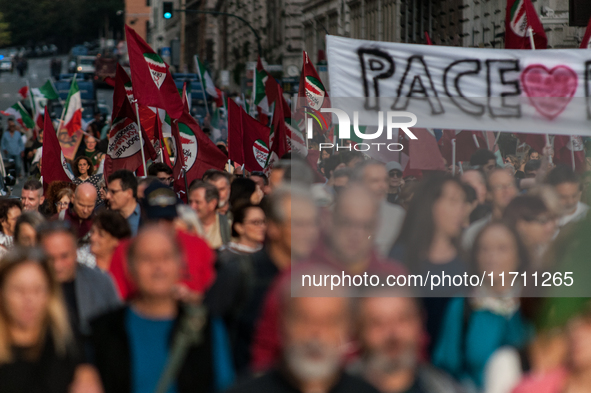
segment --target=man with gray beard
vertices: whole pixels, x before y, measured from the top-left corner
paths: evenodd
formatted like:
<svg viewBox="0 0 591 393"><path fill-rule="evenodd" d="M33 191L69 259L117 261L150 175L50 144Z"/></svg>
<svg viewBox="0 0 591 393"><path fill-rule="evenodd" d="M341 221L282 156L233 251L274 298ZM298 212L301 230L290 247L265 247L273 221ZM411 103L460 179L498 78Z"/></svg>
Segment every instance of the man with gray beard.
<svg viewBox="0 0 591 393"><path fill-rule="evenodd" d="M360 358L349 367L349 371L366 379L382 393L454 393L462 391L453 380L446 374L421 361L421 351L424 341L425 333L422 314L418 299L400 294L395 294L391 292L375 293L376 297L359 298L357 320L359 325L358 338L362 351ZM395 295L404 297L390 297Z"/></svg>
<svg viewBox="0 0 591 393"><path fill-rule="evenodd" d="M350 375L342 369L350 330L350 310L349 299L345 297L290 297L290 285L285 285L281 292L280 322L281 336L281 360L278 366L262 376L244 383L231 390L229 393L256 393L267 392L280 393L284 392L295 393L378 393L373 387L361 379Z"/></svg>

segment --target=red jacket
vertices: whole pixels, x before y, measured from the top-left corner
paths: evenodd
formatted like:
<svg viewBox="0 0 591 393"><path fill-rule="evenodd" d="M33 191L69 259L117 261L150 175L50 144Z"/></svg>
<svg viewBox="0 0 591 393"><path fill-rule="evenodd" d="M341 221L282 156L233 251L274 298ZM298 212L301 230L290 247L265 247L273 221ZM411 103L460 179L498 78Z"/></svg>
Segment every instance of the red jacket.
<svg viewBox="0 0 591 393"><path fill-rule="evenodd" d="M197 236L181 231L176 232L178 242L182 245L182 254L184 266L181 282L193 291L201 293L205 292L213 282L215 275L214 260L215 262L215 255L204 240ZM131 298L136 289L134 283L127 270L127 251L130 244L131 240L125 240L120 242L114 253L109 270L121 297L124 300Z"/></svg>

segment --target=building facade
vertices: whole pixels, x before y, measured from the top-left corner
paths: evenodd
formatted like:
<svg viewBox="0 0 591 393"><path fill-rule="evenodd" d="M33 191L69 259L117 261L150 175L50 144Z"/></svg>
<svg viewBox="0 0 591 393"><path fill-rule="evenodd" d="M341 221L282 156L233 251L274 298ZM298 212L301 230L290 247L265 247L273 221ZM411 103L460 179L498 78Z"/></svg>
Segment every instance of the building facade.
<svg viewBox="0 0 591 393"><path fill-rule="evenodd" d="M133 28L141 37L149 42L150 38L151 24L151 2L156 0L125 0L125 24Z"/></svg>
<svg viewBox="0 0 591 393"><path fill-rule="evenodd" d="M505 12L507 0L174 0L174 9L181 8L184 1L188 10L211 11L240 16L243 20L231 16L187 13L185 27L185 59L189 70L194 72L193 55L197 54L219 84L222 71L227 75L223 87L233 90L245 89L244 80L251 78L253 65L259 53L259 42L265 63L275 66L276 75L285 78L298 78L302 63L302 50L306 50L314 64L322 64L325 59L325 38L327 34L370 40L426 44L426 32L435 45L494 48L504 48ZM147 37L155 49L171 46L171 42L180 38L180 13L176 12L171 20L163 20L161 13L161 0L126 0L126 21L137 19L132 26ZM531 0L546 30L549 48L577 48L584 34L584 27L569 27L569 0ZM140 18L147 13L150 24ZM257 32L257 38L249 26Z"/></svg>

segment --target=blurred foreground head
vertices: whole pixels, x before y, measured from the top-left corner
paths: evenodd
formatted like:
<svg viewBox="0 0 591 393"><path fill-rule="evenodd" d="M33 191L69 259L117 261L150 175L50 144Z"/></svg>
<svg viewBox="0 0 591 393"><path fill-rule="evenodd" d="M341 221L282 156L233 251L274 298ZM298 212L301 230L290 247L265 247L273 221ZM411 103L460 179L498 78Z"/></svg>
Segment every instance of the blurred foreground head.
<svg viewBox="0 0 591 393"><path fill-rule="evenodd" d="M167 230L161 226L150 225L141 230L139 234L132 241L128 250L128 260L129 270L138 290L138 295L146 299L164 299L173 297L174 288L181 275L181 259L180 246L177 241L172 230Z"/></svg>
<svg viewBox="0 0 591 393"><path fill-rule="evenodd" d="M357 312L358 336L362 351L363 370L365 375L379 390L384 391L381 379L384 376L406 370L412 370L418 366L422 341L424 334L422 313L418 299L411 297L404 293L391 291L375 293L375 297L359 298Z"/></svg>
<svg viewBox="0 0 591 393"><path fill-rule="evenodd" d="M379 201L377 195L359 184L354 184L338 194L329 226L329 239L333 252L343 264L350 265L365 261L369 257L374 245L374 236L378 221Z"/></svg>
<svg viewBox="0 0 591 393"><path fill-rule="evenodd" d="M289 281L283 288L281 310L281 332L283 360L288 371L297 382L302 385L330 383L340 374L347 341L350 333L350 308L349 297L291 297ZM303 288L296 296L314 296L313 289Z"/></svg>
<svg viewBox="0 0 591 393"><path fill-rule="evenodd" d="M298 183L292 183L289 187L283 186L273 191L269 198L267 208L267 237L270 247L280 247L284 252L291 253L293 259L301 259L307 257L315 246L319 236L317 208L309 194L308 188Z"/></svg>

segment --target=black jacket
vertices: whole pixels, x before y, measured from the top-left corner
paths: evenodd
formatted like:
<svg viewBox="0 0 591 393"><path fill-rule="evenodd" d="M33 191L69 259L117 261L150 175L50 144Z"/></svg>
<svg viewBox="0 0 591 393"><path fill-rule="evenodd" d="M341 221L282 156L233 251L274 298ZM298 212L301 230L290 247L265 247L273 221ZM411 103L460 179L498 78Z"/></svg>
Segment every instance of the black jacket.
<svg viewBox="0 0 591 393"><path fill-rule="evenodd" d="M128 305L95 319L91 324L92 331L93 361L99 371L105 392L114 393L132 393L131 358L128 335L126 330L125 321ZM213 392L214 388L214 382L212 360L211 331L209 319L202 331L202 339L200 344L191 346L177 377L177 388L179 393ZM179 324L184 314L183 309L179 307L179 312L176 318L169 343L172 345L175 336L179 329ZM163 370L154 370L155 373L161 374Z"/></svg>
<svg viewBox="0 0 591 393"><path fill-rule="evenodd" d="M66 354L63 356L56 353L54 342L51 334L47 334L39 357L33 361L27 359L22 349L13 348L14 359L11 363L0 365L0 392L5 393L67 393L73 380L76 366L81 362L78 353L73 346L69 346Z"/></svg>

